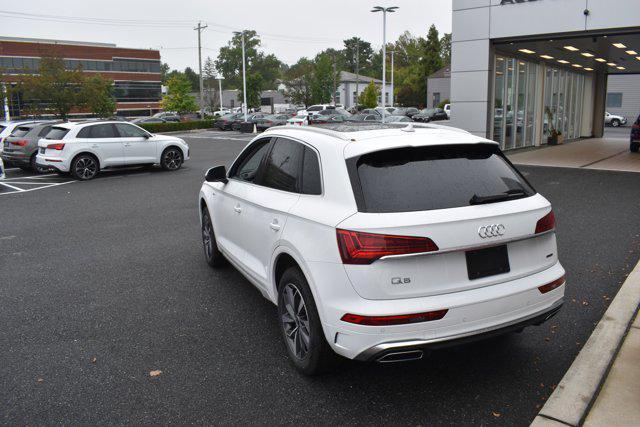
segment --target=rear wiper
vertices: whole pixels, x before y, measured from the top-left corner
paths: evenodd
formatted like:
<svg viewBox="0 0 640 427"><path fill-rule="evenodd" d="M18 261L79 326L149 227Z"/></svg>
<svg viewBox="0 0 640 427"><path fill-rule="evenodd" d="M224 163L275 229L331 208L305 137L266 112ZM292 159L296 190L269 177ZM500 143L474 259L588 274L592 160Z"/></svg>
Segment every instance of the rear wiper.
<svg viewBox="0 0 640 427"><path fill-rule="evenodd" d="M520 198L525 196L529 196L527 192L521 189L512 189L504 192L500 194L484 196L479 196L475 194L473 196L469 201L469 205L474 205L485 204L503 201Z"/></svg>

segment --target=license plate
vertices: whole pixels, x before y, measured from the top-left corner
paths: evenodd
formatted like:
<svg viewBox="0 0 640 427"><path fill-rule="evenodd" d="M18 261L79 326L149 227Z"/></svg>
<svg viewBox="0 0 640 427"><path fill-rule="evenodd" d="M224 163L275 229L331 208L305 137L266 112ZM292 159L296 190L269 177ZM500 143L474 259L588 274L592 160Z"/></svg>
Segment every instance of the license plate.
<svg viewBox="0 0 640 427"><path fill-rule="evenodd" d="M506 273L510 271L508 253L506 245L505 245L469 251L465 252L469 279L472 280L495 275Z"/></svg>

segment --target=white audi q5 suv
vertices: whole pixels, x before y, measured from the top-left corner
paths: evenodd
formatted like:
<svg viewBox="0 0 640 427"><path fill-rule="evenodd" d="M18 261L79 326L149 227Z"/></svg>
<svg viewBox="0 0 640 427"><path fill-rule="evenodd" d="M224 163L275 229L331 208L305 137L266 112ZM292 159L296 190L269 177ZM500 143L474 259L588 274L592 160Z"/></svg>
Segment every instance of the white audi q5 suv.
<svg viewBox="0 0 640 427"><path fill-rule="evenodd" d="M286 348L294 365L305 374L314 374L328 369L338 354L350 359L386 362L418 359L427 350L513 331L544 322L560 309L564 297L565 272L558 259L554 214L548 201L534 189L504 156L496 143L453 128L435 125L356 124L321 127L275 127L252 140L228 169L221 165L208 171L198 199L206 261L215 268L229 261L278 308L279 323Z"/></svg>

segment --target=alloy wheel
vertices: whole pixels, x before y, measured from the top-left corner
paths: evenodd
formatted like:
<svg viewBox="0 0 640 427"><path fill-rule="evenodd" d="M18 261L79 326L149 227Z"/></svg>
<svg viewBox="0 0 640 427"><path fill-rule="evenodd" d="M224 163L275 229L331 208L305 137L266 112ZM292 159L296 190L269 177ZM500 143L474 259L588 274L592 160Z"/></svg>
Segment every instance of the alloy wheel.
<svg viewBox="0 0 640 427"><path fill-rule="evenodd" d="M210 221L208 215L203 217L202 235L205 253L208 260L212 259L213 251L213 235Z"/></svg>
<svg viewBox="0 0 640 427"><path fill-rule="evenodd" d="M288 283L283 288L283 302L284 306L282 310L281 319L282 325L285 333L287 345L296 358L303 360L308 353L310 348L311 335L308 314L304 299L298 288L293 283Z"/></svg>
<svg viewBox="0 0 640 427"><path fill-rule="evenodd" d="M171 170L175 170L179 168L182 162L182 157L178 151L176 150L169 150L165 155L165 165L167 169Z"/></svg>
<svg viewBox="0 0 640 427"><path fill-rule="evenodd" d="M96 175L97 171L97 163L93 158L89 157L81 157L76 163L75 168L75 172L78 177L82 179L91 179Z"/></svg>

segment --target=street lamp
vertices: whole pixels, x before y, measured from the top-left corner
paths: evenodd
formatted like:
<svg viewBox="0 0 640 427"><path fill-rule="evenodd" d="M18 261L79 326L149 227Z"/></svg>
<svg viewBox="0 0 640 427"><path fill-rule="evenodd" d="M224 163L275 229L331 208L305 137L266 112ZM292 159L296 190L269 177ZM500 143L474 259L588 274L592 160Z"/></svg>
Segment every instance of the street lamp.
<svg viewBox="0 0 640 427"><path fill-rule="evenodd" d="M222 85L222 80L225 78L220 74L219 73L216 77L218 81L219 85L219 100L220 104L219 109L221 112L223 109L223 104Z"/></svg>
<svg viewBox="0 0 640 427"><path fill-rule="evenodd" d="M234 35L240 35L242 43L242 59L243 81L243 95L244 101L243 99L244 122L247 122L247 104L246 81L246 71L245 48L245 31L239 32L235 30Z"/></svg>
<svg viewBox="0 0 640 427"><path fill-rule="evenodd" d="M381 98L383 110L382 115L382 122L385 123L386 110L385 108L386 104L385 100L386 88L386 14L395 12L399 7L394 6L385 8L380 6L376 6L370 11L375 13L378 12L383 12L383 52L382 57L383 61L382 82L382 91Z"/></svg>

